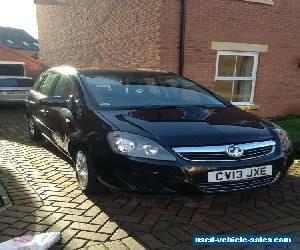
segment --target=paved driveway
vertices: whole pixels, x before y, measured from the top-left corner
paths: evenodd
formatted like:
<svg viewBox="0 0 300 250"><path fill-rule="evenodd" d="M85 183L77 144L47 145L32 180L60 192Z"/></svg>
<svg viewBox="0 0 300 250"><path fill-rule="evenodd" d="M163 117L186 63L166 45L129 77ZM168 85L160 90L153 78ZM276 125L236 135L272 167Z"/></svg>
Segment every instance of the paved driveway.
<svg viewBox="0 0 300 250"><path fill-rule="evenodd" d="M300 165L295 165L290 169L288 178L280 185L248 192L217 195L180 196L144 196L117 192L113 192L93 197L89 199L78 189L73 171L68 162L60 158L58 153L52 146L45 143L33 143L29 138L21 110L4 108L0 112L0 180L11 197L13 205L0 213L0 241L32 232L62 231L62 242L52 249L147 249L191 249L191 234L248 233L281 233L294 234L296 241L300 243ZM300 249L300 244L294 244L293 249Z"/></svg>

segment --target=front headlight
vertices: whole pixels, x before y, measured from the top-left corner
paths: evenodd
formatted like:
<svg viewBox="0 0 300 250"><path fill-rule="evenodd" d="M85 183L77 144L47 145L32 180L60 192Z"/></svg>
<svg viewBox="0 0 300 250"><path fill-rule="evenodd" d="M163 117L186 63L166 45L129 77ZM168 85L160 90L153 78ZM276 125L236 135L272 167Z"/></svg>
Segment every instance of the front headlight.
<svg viewBox="0 0 300 250"><path fill-rule="evenodd" d="M275 124L274 123L275 128L275 132L276 132L280 140L281 147L282 151L287 151L291 146L291 142L286 131L282 128L279 126Z"/></svg>
<svg viewBox="0 0 300 250"><path fill-rule="evenodd" d="M169 161L176 161L176 158L165 149L157 143L145 137L128 133L126 132L122 132L116 131L118 132L110 132L108 135L108 141L113 151L116 153L129 156L143 158L158 160Z"/></svg>

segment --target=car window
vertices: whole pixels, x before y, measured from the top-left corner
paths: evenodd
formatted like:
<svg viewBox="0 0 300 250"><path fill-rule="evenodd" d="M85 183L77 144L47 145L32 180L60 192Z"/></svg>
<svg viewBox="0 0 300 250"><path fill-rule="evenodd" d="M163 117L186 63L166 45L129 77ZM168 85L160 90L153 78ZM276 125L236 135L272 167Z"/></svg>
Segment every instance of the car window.
<svg viewBox="0 0 300 250"><path fill-rule="evenodd" d="M74 83L69 77L65 75L61 75L55 87L53 94L55 96L60 96L64 98L67 103L68 107L73 110L79 110L81 106L79 96L76 87Z"/></svg>
<svg viewBox="0 0 300 250"><path fill-rule="evenodd" d="M72 97L74 90L74 85L72 81L68 76L62 75L61 75L57 83L53 93L54 96L60 96L64 98L67 102L70 98L71 95Z"/></svg>
<svg viewBox="0 0 300 250"><path fill-rule="evenodd" d="M137 74L123 75L95 75L85 76L86 86L89 94L95 104L101 108L127 108L150 107L156 106L160 107L169 106L194 106L217 107L225 107L226 105L219 98L212 94L196 83L184 78L178 77L172 74L147 76L145 78L143 75Z"/></svg>
<svg viewBox="0 0 300 250"><path fill-rule="evenodd" d="M1 63L0 72L0 76L25 76L25 73L24 64L9 64Z"/></svg>
<svg viewBox="0 0 300 250"><path fill-rule="evenodd" d="M51 95L51 92L56 82L58 74L56 74L50 73L52 74L47 74L46 78L42 83L39 89L39 92L43 94L48 96Z"/></svg>
<svg viewBox="0 0 300 250"><path fill-rule="evenodd" d="M33 88L35 91L39 91L41 85L43 81L46 77L45 78L45 74L44 74L40 75L40 76L35 82Z"/></svg>

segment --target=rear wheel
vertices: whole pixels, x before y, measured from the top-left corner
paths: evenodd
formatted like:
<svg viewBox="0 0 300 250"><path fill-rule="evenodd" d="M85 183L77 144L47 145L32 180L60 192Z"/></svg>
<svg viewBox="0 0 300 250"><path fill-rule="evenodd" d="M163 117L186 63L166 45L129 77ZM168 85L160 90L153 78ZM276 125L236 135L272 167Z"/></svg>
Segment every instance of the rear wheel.
<svg viewBox="0 0 300 250"><path fill-rule="evenodd" d="M28 126L29 134L32 140L40 140L42 139L42 135L40 131L36 126L32 118L30 117L28 120Z"/></svg>
<svg viewBox="0 0 300 250"><path fill-rule="evenodd" d="M79 188L85 193L88 194L94 194L100 191L104 190L104 186L98 182L97 177L98 176L95 168L89 156L85 151L80 149L76 151L74 162L74 168L76 172L76 176Z"/></svg>

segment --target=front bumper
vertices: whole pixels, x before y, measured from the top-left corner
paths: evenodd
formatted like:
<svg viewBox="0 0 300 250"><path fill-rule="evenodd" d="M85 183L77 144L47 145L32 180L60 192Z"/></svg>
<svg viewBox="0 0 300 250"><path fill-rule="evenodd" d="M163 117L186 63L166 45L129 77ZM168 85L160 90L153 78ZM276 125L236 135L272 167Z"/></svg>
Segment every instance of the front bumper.
<svg viewBox="0 0 300 250"><path fill-rule="evenodd" d="M126 189L138 191L178 192L195 192L214 193L225 192L242 191L262 187L269 186L278 182L286 173L289 167L293 164L294 159L292 151L286 154L282 153L278 155L274 154L270 156L257 159L253 159L248 161L222 162L211 162L209 163L193 162L181 159L175 162L163 162L144 159L130 158L115 155L112 166L119 166L114 168L114 175L117 180L119 189ZM238 181L230 181L214 183L215 182L208 182L208 172L222 170L231 170L255 167L265 166L272 165L273 169L273 175Z"/></svg>

